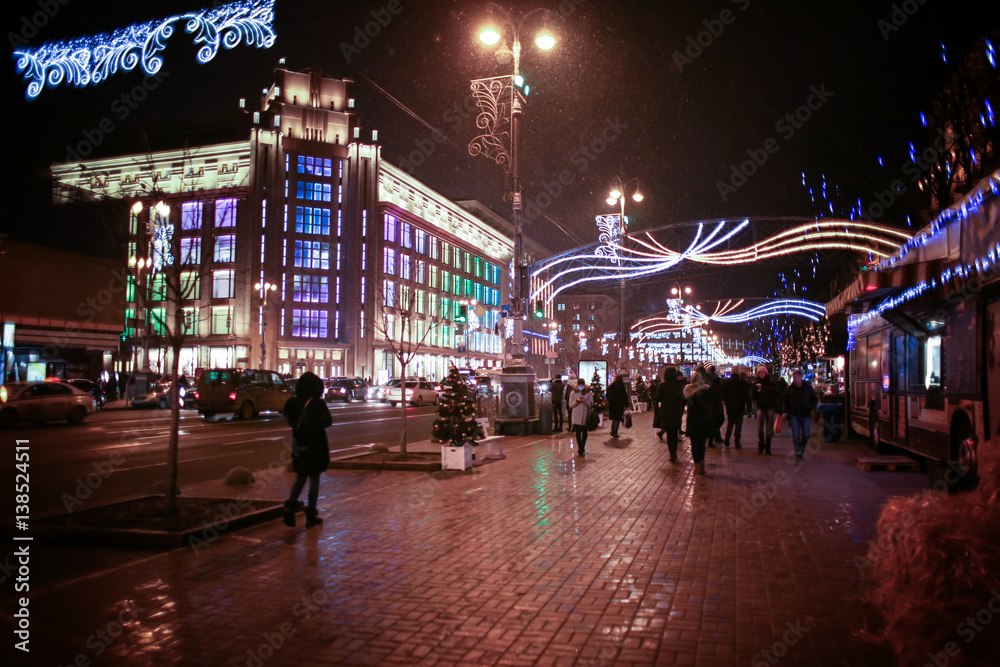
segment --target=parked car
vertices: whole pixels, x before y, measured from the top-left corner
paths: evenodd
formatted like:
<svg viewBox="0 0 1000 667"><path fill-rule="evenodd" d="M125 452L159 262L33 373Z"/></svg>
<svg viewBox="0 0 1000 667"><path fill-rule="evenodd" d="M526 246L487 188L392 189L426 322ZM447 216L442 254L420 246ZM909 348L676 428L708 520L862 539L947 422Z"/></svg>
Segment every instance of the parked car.
<svg viewBox="0 0 1000 667"><path fill-rule="evenodd" d="M233 413L236 418L249 419L256 416L262 411L273 411L282 412L286 401L295 394L278 373L266 370L244 369L228 368L230 369L208 369L202 373L194 397L197 402L197 409L205 418L210 418L219 413Z"/></svg>
<svg viewBox="0 0 1000 667"><path fill-rule="evenodd" d="M368 397L368 386L366 381L360 378L336 378L325 385L325 400L329 402L333 400L342 400L349 402L356 400L367 401Z"/></svg>
<svg viewBox="0 0 1000 667"><path fill-rule="evenodd" d="M14 382L0 385L0 427L9 428L20 422L33 422L40 424L50 420L67 420L72 424L82 423L88 414L93 414L96 410L96 402L93 395L67 383L56 380L39 382Z"/></svg>
<svg viewBox="0 0 1000 667"><path fill-rule="evenodd" d="M105 394L100 385L96 382L82 378L71 378L63 381L94 396L96 409L99 410L104 407L106 400Z"/></svg>
<svg viewBox="0 0 1000 667"><path fill-rule="evenodd" d="M386 400L390 405L395 406L402 400L404 400L412 405L429 404L436 404L438 399L438 394L439 388L433 383L427 381L407 380L405 383L405 388L400 386L401 382L389 387L386 393ZM405 389L405 398L402 396Z"/></svg>

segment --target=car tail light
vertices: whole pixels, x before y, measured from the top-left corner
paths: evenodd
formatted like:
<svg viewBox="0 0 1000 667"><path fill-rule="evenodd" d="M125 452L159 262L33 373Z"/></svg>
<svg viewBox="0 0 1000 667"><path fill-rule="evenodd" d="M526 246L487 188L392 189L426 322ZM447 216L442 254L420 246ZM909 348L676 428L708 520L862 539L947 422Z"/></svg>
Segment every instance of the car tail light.
<svg viewBox="0 0 1000 667"><path fill-rule="evenodd" d="M413 393L413 390L406 390L406 396L408 397L412 397Z"/></svg>
<svg viewBox="0 0 1000 667"><path fill-rule="evenodd" d="M6 387L4 386L0 386L0 402L6 402L8 397L8 391Z"/></svg>
<svg viewBox="0 0 1000 667"><path fill-rule="evenodd" d="M191 394L192 398L196 400L199 398L199 395L197 391L193 391Z"/></svg>
<svg viewBox="0 0 1000 667"><path fill-rule="evenodd" d="M237 397L237 393L234 391L229 394L229 400L231 401L235 401Z"/></svg>

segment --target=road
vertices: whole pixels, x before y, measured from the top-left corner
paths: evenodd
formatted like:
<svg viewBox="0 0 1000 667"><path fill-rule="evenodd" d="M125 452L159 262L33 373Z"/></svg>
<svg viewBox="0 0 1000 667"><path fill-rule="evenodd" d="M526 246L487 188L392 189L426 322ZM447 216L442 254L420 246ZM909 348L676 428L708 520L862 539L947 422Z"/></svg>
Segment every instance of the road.
<svg viewBox="0 0 1000 667"><path fill-rule="evenodd" d="M144 495L155 482L166 478L169 423L169 410L105 409L90 417L81 425L74 426L63 422L0 431L0 451L5 452L0 467L0 478L15 482L14 440L28 440L30 449L30 505L33 519L78 510L130 496ZM194 411L182 410L180 419L179 478L181 485L224 478L228 470L241 465L255 471L288 460L280 454L290 446L290 429L281 414L264 413L249 422L222 418L207 421ZM399 444L401 408L373 402L348 404L330 403L334 423L327 431L332 451L342 452L367 443ZM428 439L435 407L406 407L408 442ZM0 512L11 517L13 496L8 493L0 503Z"/></svg>

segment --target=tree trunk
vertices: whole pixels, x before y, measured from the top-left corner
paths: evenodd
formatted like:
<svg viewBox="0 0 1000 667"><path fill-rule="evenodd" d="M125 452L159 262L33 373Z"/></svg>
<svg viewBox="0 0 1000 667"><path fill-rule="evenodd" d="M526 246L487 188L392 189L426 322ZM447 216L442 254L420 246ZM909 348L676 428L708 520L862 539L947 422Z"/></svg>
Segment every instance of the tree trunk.
<svg viewBox="0 0 1000 667"><path fill-rule="evenodd" d="M176 513L178 489L177 483L178 473L179 415L179 363L180 345L174 343L171 347L173 353L171 363L171 375L173 381L170 393L170 425L168 447L168 482L165 500L167 513ZM175 315L175 325L177 319Z"/></svg>
<svg viewBox="0 0 1000 667"><path fill-rule="evenodd" d="M401 421L402 427L400 441L400 453L402 458L407 458L406 401L406 378L407 360L405 355L401 354L399 358L401 365L401 382L400 387Z"/></svg>

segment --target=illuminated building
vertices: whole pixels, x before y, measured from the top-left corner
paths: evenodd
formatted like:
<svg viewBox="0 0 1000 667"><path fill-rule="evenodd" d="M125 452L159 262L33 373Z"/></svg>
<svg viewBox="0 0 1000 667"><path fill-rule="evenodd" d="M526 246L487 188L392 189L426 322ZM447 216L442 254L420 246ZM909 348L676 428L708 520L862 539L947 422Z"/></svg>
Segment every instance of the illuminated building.
<svg viewBox="0 0 1000 667"><path fill-rule="evenodd" d="M180 264L192 289L183 298L188 332L180 358L183 373L210 366L264 367L296 376L309 369L322 377L348 376L385 377L399 375L386 334L403 343L424 341L406 373L436 379L446 376L449 365L465 366L467 354L474 367L499 367L505 357L501 305L508 302L512 243L511 224L474 202L454 203L380 157L376 131L363 131L351 95L352 81L333 79L314 71L294 72L279 68L257 111L247 111L245 138L177 150L135 154L52 165L55 201L109 197L144 203L131 213L129 258L148 256L156 201L163 201L170 211L165 217L180 240ZM172 298L157 287L157 276L132 272L126 318L129 339L144 345L138 326L154 329L148 352L152 369L168 369L164 344L157 345L156 316ZM460 329L457 319L461 300L476 300L477 326ZM413 332L401 332L396 306L406 301L414 306ZM278 285L274 291L253 289L264 282ZM131 368L131 360L122 355L120 368Z"/></svg>

